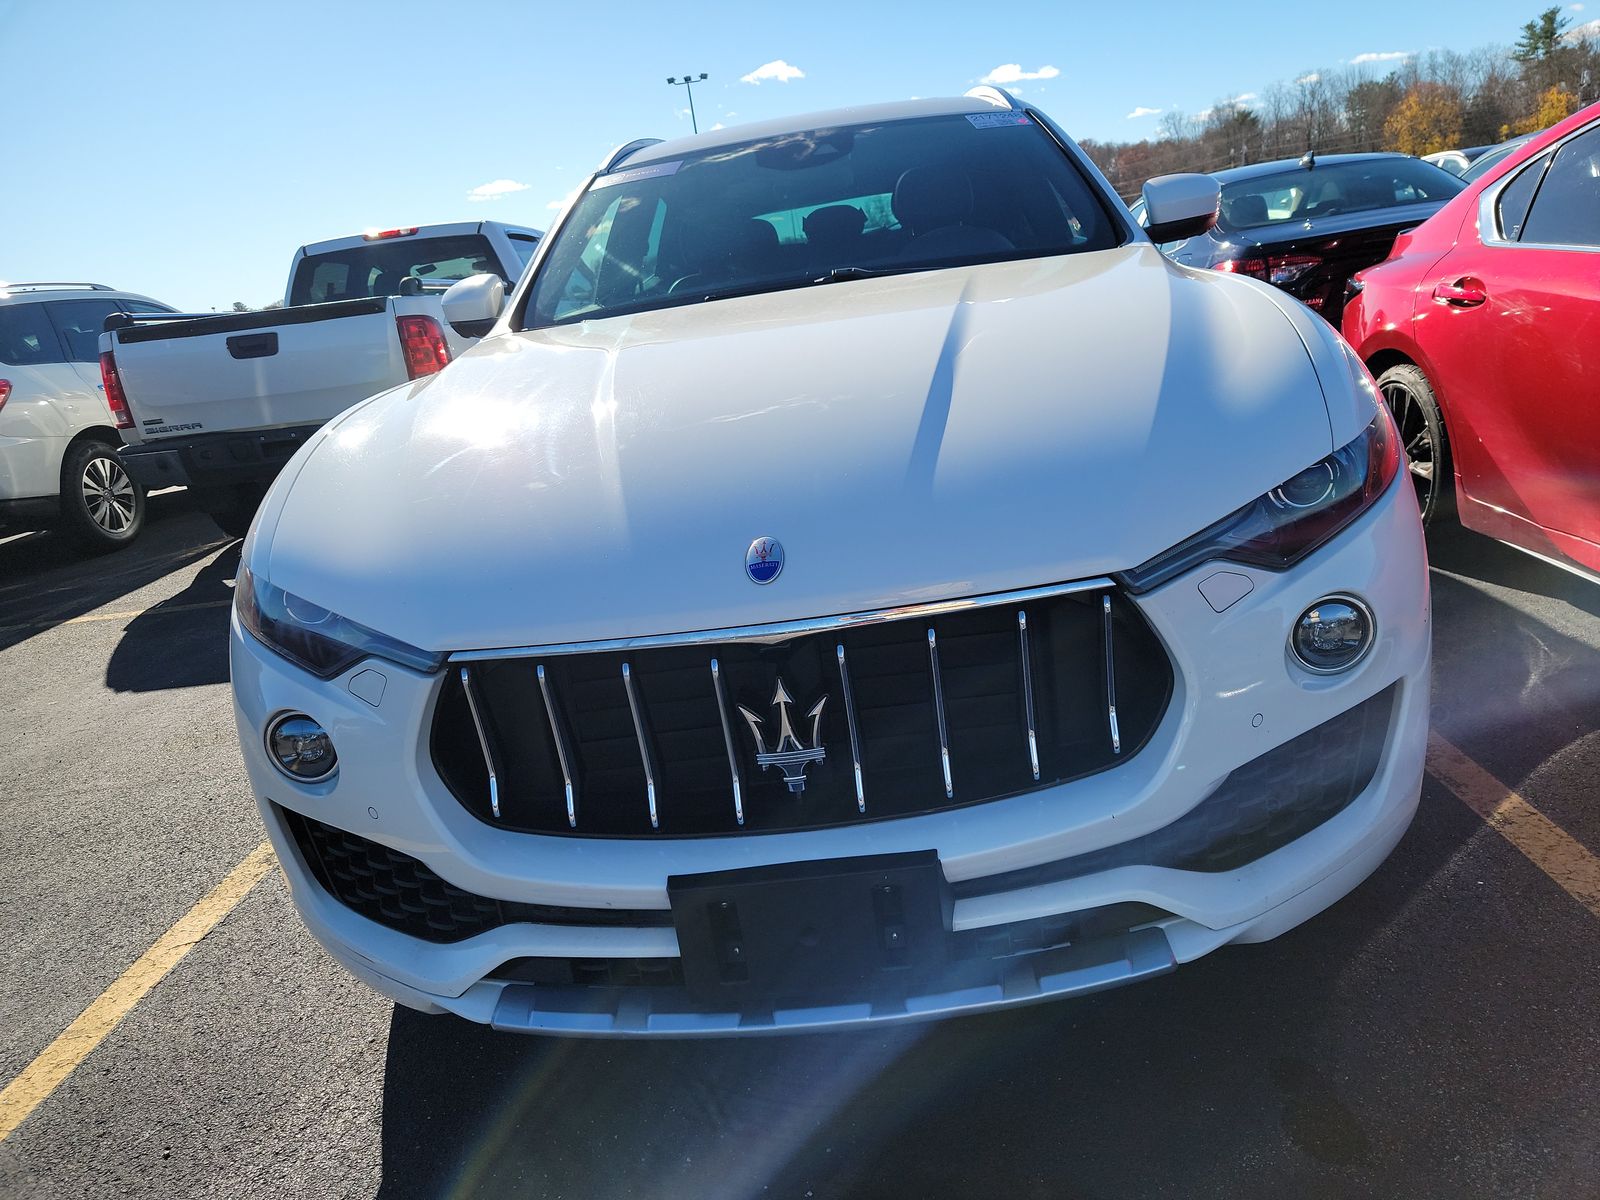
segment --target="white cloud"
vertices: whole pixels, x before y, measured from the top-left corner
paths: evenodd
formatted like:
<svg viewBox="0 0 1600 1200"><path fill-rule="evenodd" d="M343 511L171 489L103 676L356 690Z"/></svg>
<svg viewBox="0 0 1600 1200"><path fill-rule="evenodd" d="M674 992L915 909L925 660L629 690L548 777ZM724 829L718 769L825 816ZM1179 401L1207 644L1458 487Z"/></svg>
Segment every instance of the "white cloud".
<svg viewBox="0 0 1600 1200"><path fill-rule="evenodd" d="M1576 12L1580 12L1584 11L1585 5L1582 3L1573 3L1568 6L1570 11Z"/></svg>
<svg viewBox="0 0 1600 1200"><path fill-rule="evenodd" d="M1320 73L1316 72L1311 72L1299 77L1295 81L1297 85L1307 85L1316 83L1320 81L1321 77Z"/></svg>
<svg viewBox="0 0 1600 1200"><path fill-rule="evenodd" d="M1017 63L999 65L993 69L980 80L981 83L995 85L1007 85L1025 81L1053 79L1061 74L1059 69L1050 65L1043 65L1033 71L1026 71Z"/></svg>
<svg viewBox="0 0 1600 1200"><path fill-rule="evenodd" d="M1351 65L1360 65L1372 63L1404 60L1411 57L1412 52L1368 52L1357 55L1349 61Z"/></svg>
<svg viewBox="0 0 1600 1200"><path fill-rule="evenodd" d="M1247 92L1239 95L1233 98L1230 103L1234 105L1241 105L1257 99L1257 94Z"/></svg>
<svg viewBox="0 0 1600 1200"><path fill-rule="evenodd" d="M574 199L578 192L576 187L561 199L549 201L545 206L546 210L557 212L562 210Z"/></svg>
<svg viewBox="0 0 1600 1200"><path fill-rule="evenodd" d="M1163 110L1158 108L1143 106L1136 106L1134 110L1127 114L1126 119L1137 119L1150 116L1159 115Z"/></svg>
<svg viewBox="0 0 1600 1200"><path fill-rule="evenodd" d="M742 82L757 85L766 80L770 80L786 83L791 80L805 78L805 72L781 59L764 64L740 78Z"/></svg>
<svg viewBox="0 0 1600 1200"><path fill-rule="evenodd" d="M471 188L467 194L468 199L475 202L495 200L509 194L526 190L531 186L527 184L502 178Z"/></svg>
<svg viewBox="0 0 1600 1200"><path fill-rule="evenodd" d="M1563 40L1574 44L1593 39L1600 39L1600 18L1574 27L1563 34Z"/></svg>
<svg viewBox="0 0 1600 1200"><path fill-rule="evenodd" d="M721 122L717 122L711 126L711 131L723 130L726 126Z"/></svg>

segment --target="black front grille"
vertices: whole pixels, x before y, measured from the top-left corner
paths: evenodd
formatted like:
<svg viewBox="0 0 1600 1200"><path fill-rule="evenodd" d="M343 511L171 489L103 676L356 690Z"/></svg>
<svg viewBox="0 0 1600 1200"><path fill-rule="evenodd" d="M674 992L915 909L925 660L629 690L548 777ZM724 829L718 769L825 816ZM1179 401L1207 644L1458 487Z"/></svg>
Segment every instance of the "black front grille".
<svg viewBox="0 0 1600 1200"><path fill-rule="evenodd" d="M513 830L585 836L692 836L802 829L920 813L990 800L1096 773L1137 752L1156 728L1172 691L1172 671L1165 652L1133 604L1111 590L1056 595L773 639L478 661L451 669L439 699L431 737L434 764L457 800L482 820ZM758 764L756 719L766 751L774 751L787 719L789 764ZM821 745L820 759L799 765L792 757ZM1031 692L1035 738L1030 750L1028 705Z"/></svg>
<svg viewBox="0 0 1600 1200"><path fill-rule="evenodd" d="M670 910L585 909L495 900L477 895L448 883L420 861L388 847L281 807L277 810L312 874L327 892L351 910L396 931L433 942L456 942L508 923L523 922L564 925L641 927L671 925Z"/></svg>

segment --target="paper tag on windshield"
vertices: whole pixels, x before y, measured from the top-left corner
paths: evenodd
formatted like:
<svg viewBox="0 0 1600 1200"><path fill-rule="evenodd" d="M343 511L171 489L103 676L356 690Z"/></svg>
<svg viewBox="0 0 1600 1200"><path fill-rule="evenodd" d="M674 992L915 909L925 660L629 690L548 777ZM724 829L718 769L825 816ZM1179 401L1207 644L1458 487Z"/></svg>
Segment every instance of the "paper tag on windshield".
<svg viewBox="0 0 1600 1200"><path fill-rule="evenodd" d="M676 173L682 164L681 160L662 163L650 164L601 176L595 180L591 186L591 190L620 185L651 178L672 175Z"/></svg>
<svg viewBox="0 0 1600 1200"><path fill-rule="evenodd" d="M1011 112L996 112L993 113L968 114L966 118L974 128L983 129L1024 125L1032 123L1026 114Z"/></svg>

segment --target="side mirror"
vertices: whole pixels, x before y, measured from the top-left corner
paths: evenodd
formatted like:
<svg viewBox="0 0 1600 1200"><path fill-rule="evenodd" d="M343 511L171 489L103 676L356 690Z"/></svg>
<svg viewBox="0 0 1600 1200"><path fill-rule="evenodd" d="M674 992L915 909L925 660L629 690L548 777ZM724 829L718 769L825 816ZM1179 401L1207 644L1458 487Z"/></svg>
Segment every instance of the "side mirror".
<svg viewBox="0 0 1600 1200"><path fill-rule="evenodd" d="M454 331L462 337L481 338L489 332L505 307L506 283L498 274L483 273L456 282L445 291L442 300L443 315Z"/></svg>
<svg viewBox="0 0 1600 1200"><path fill-rule="evenodd" d="M1147 235L1157 244L1183 240L1206 233L1215 225L1220 204L1220 186L1214 178L1203 174L1186 173L1161 176L1147 181L1142 190Z"/></svg>

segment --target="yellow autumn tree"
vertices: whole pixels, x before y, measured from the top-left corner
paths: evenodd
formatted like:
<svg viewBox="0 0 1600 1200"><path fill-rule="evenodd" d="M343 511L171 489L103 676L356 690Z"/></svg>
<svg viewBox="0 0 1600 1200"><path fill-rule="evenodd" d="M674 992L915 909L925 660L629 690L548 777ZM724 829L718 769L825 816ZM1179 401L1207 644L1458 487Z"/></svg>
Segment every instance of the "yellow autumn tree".
<svg viewBox="0 0 1600 1200"><path fill-rule="evenodd" d="M1539 94L1537 107L1533 114L1501 130L1505 136L1534 133L1553 125L1575 112L1579 105L1579 98L1560 84L1545 89Z"/></svg>
<svg viewBox="0 0 1600 1200"><path fill-rule="evenodd" d="M1454 148L1459 144L1463 122L1463 110L1459 94L1448 86L1430 82L1419 82L1408 89L1386 120L1384 129L1387 148L1407 154L1419 156Z"/></svg>

